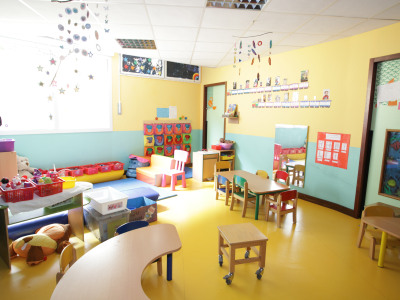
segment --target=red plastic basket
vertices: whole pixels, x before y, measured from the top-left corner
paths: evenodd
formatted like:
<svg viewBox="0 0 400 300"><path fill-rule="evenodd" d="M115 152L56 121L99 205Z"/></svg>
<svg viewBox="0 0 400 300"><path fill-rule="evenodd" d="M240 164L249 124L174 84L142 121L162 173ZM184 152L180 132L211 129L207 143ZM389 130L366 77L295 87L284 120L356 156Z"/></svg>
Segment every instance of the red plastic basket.
<svg viewBox="0 0 400 300"><path fill-rule="evenodd" d="M74 166L70 167L66 167L68 168L65 168L70 170L70 176L78 177L79 176L83 176L84 171L83 170L81 166Z"/></svg>
<svg viewBox="0 0 400 300"><path fill-rule="evenodd" d="M110 164L106 163L97 163L99 164L94 164L99 168L97 169L101 172L107 172L111 171L112 167Z"/></svg>
<svg viewBox="0 0 400 300"><path fill-rule="evenodd" d="M114 162L109 162L107 163L111 165L111 169L114 170L123 170L124 166L124 163L122 163L118 161L112 161Z"/></svg>
<svg viewBox="0 0 400 300"><path fill-rule="evenodd" d="M3 198L5 202L11 202L13 203L23 201L32 200L34 195L34 192L36 188L36 186L33 182L29 180L29 181L32 185L32 187L16 189L11 190L7 191L5 190L0 186L1 193Z"/></svg>
<svg viewBox="0 0 400 300"><path fill-rule="evenodd" d="M84 174L90 175L97 174L98 172L98 167L95 165L84 165L80 167L83 169Z"/></svg>
<svg viewBox="0 0 400 300"><path fill-rule="evenodd" d="M63 190L63 182L65 181L60 178L58 178L55 182L47 184L40 184L36 185L37 189L36 187L35 193L39 195L41 197L49 196L54 194L61 193Z"/></svg>

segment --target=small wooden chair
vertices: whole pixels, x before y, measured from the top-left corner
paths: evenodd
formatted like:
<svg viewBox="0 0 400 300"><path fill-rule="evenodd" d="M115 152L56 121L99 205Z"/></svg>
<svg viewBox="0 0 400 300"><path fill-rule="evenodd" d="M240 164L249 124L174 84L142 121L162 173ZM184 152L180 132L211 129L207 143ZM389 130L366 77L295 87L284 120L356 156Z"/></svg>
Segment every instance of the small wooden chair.
<svg viewBox="0 0 400 300"><path fill-rule="evenodd" d="M76 255L76 251L72 244L67 245L62 251L60 255L60 270L56 275L56 282L57 284L66 272L76 261L77 260Z"/></svg>
<svg viewBox="0 0 400 300"><path fill-rule="evenodd" d="M305 172L305 166L303 165L295 165L294 168L293 172L292 185L296 185L296 181L297 182L297 186L303 186L302 187L304 186ZM300 185L300 181L302 184Z"/></svg>
<svg viewBox="0 0 400 300"><path fill-rule="evenodd" d="M149 222L141 220L137 221L133 221L120 225L116 230L114 234L114 236L119 236L117 235L123 234L132 230L133 230L149 226ZM156 260L152 263L157 262L157 271L159 276L162 276L162 259L161 257Z"/></svg>
<svg viewBox="0 0 400 300"><path fill-rule="evenodd" d="M363 217L377 216L388 217L394 217L394 212L391 207L378 205L369 206L365 207L364 212L363 210L361 221L358 238L357 246L360 247L364 234L366 238L370 240L369 253L370 258L374 261L375 255L375 246L381 244L382 231L371 227L372 226L365 226L362 220ZM388 247L393 247L400 246L400 240L392 236L388 235L387 244Z"/></svg>
<svg viewBox="0 0 400 300"><path fill-rule="evenodd" d="M182 177L182 187L186 189L186 183L184 167L186 162L188 158L189 152L182 150L175 150L174 153L174 159L175 165L172 169L164 171L164 173L162 176L162 187L166 187L166 176L171 176L171 190L175 191L175 186L177 182L177 177L181 175Z"/></svg>
<svg viewBox="0 0 400 300"><path fill-rule="evenodd" d="M284 171L278 170L275 174L274 181L279 182L284 184L289 185L289 175L288 173Z"/></svg>
<svg viewBox="0 0 400 300"><path fill-rule="evenodd" d="M290 191L285 191L275 195L274 199L268 198L267 197L266 216L266 222L269 218L269 211L271 211L277 215L277 225L280 229L281 225L281 216L289 213L293 213L293 223L296 223L297 207L297 190L288 190ZM289 202L292 202L292 205L289 205Z"/></svg>
<svg viewBox="0 0 400 300"><path fill-rule="evenodd" d="M232 195L232 199L231 203L230 210L233 210L233 206L235 201L235 199L239 201L243 201L243 204L242 217L245 217L247 207L248 203L252 200L256 200L256 195L253 194L249 191L248 186L247 180L239 176L235 175L234 175L232 187L233 192L234 191ZM241 188L241 191L237 190L237 186Z"/></svg>
<svg viewBox="0 0 400 300"><path fill-rule="evenodd" d="M223 195L225 198L225 205L228 205L229 201L229 198L231 194L231 186L228 180L222 176L218 175L217 177L216 172L225 171L230 171L231 169L231 162L227 161L218 161L214 166L214 183L216 195L216 200L218 200L219 196L219 195Z"/></svg>
<svg viewBox="0 0 400 300"><path fill-rule="evenodd" d="M268 179L269 179L269 176L267 172L263 170L257 170L256 172L256 176L257 175L263 178Z"/></svg>
<svg viewBox="0 0 400 300"><path fill-rule="evenodd" d="M269 179L269 176L267 172L263 170L258 170L256 171L256 175L257 175L265 179ZM265 203L265 199L266 195L263 195L262 198L261 204L263 205Z"/></svg>

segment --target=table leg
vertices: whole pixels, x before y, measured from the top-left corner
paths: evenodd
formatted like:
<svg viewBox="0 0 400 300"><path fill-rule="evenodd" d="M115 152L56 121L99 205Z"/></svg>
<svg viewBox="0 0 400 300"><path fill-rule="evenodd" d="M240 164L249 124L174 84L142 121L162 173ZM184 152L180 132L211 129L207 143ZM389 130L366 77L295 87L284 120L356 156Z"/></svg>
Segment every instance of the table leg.
<svg viewBox="0 0 400 300"><path fill-rule="evenodd" d="M172 253L168 254L167 255L167 280L170 281L172 280Z"/></svg>
<svg viewBox="0 0 400 300"><path fill-rule="evenodd" d="M384 261L386 248L387 242L387 233L384 231L382 231L382 235L380 249L379 257L378 262L378 267L384 267Z"/></svg>
<svg viewBox="0 0 400 300"><path fill-rule="evenodd" d="M82 193L73 197L74 198L76 197L81 199L79 199L80 203L79 207L68 210L68 223L70 224L72 233L81 240L84 241L84 226L83 205L83 198Z"/></svg>
<svg viewBox="0 0 400 300"><path fill-rule="evenodd" d="M258 194L256 194L256 198L255 211L255 220L258 220L259 206L259 199L260 195Z"/></svg>

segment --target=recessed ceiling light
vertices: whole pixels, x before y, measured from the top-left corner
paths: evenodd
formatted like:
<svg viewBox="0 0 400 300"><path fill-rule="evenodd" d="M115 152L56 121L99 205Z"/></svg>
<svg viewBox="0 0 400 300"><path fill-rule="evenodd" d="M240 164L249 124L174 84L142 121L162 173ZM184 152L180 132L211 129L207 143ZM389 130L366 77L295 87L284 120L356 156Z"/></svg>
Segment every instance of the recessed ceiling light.
<svg viewBox="0 0 400 300"><path fill-rule="evenodd" d="M207 7L225 8L234 9L238 9L257 10L261 10L268 1L269 0L207 0Z"/></svg>
<svg viewBox="0 0 400 300"><path fill-rule="evenodd" d="M129 39L116 39L122 48L137 49L157 49L154 40L147 40Z"/></svg>

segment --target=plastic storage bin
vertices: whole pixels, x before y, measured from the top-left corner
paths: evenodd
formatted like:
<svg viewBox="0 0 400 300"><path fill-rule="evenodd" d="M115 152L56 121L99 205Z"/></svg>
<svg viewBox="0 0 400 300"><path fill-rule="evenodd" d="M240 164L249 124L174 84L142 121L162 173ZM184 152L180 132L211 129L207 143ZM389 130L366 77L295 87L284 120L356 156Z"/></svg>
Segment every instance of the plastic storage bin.
<svg viewBox="0 0 400 300"><path fill-rule="evenodd" d="M84 174L90 175L97 174L98 172L98 167L94 165L84 165L80 167L83 169Z"/></svg>
<svg viewBox="0 0 400 300"><path fill-rule="evenodd" d="M106 163L97 163L99 164L95 164L98 168L99 172L110 172L112 168L112 166L110 164Z"/></svg>
<svg viewBox="0 0 400 300"><path fill-rule="evenodd" d="M114 232L119 226L128 222L129 218L130 210L125 208L126 209L106 215L102 215L89 205L84 206L84 218L86 226L90 229L93 234L102 242L114 236Z"/></svg>
<svg viewBox="0 0 400 300"><path fill-rule="evenodd" d="M65 168L70 170L70 174L68 175L76 177L84 175L83 174L83 169L79 166L71 166L73 167L69 167Z"/></svg>
<svg viewBox="0 0 400 300"><path fill-rule="evenodd" d="M34 196L34 192L36 188L36 186L33 182L29 180L32 186L30 187L17 189L7 190L9 191L4 190L0 185L0 188L1 194L5 202L11 202L13 203L23 201L32 200Z"/></svg>
<svg viewBox="0 0 400 300"><path fill-rule="evenodd" d="M64 180L60 178L59 178L52 183L46 184L40 184L36 185L37 189L36 188L35 193L42 197L53 195L59 193L61 193L63 190L63 186Z"/></svg>
<svg viewBox="0 0 400 300"><path fill-rule="evenodd" d="M118 170L123 170L124 166L124 164L120 162L116 161L111 161L113 162L109 162L107 163L111 165L111 169L115 171Z"/></svg>
<svg viewBox="0 0 400 300"><path fill-rule="evenodd" d="M92 207L99 213L104 215L112 213L126 209L127 205L128 196L125 194L111 187L107 186L102 188L94 189L93 191L84 193L85 197L87 197L91 200L90 205Z"/></svg>
<svg viewBox="0 0 400 300"><path fill-rule="evenodd" d="M13 139L0 139L0 152L10 152L14 151L14 144L15 140Z"/></svg>

